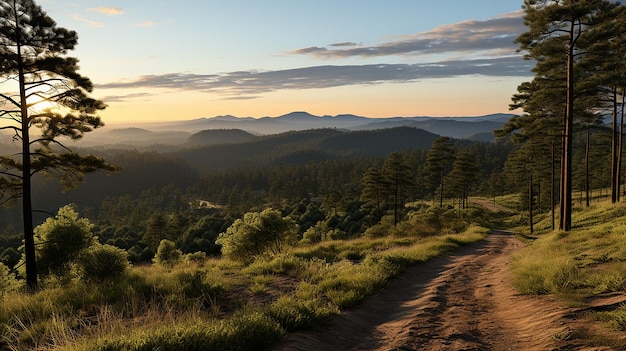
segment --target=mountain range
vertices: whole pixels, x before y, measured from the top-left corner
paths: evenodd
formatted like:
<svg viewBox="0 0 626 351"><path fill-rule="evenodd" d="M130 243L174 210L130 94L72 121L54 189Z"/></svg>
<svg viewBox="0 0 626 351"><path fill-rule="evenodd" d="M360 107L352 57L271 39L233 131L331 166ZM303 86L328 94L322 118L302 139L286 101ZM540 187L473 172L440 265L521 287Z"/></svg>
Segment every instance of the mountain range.
<svg viewBox="0 0 626 351"><path fill-rule="evenodd" d="M210 143L230 143L250 140L246 134L261 135L271 135L294 131L329 128L345 131L363 131L402 127L410 127L420 129L438 135L461 139L467 139L488 141L493 139L492 131L503 126L513 115L509 114L495 114L471 117L429 117L425 116L407 117L372 118L346 114L331 116L317 116L304 112L293 112L281 116L256 118L248 117L237 117L229 115L169 122L144 122L120 124L114 124L90 133L84 143L90 145L110 145L140 147L159 145L170 145L189 146ZM248 132L239 134L240 139L225 139L220 137L219 130L238 130ZM229 137L234 135L230 132Z"/></svg>

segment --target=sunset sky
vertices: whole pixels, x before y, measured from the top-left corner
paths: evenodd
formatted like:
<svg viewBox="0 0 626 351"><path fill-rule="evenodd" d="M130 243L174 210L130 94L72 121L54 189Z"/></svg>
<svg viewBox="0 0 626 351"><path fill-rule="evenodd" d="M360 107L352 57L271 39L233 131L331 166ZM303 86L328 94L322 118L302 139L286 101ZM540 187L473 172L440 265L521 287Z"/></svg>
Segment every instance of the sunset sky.
<svg viewBox="0 0 626 351"><path fill-rule="evenodd" d="M95 84L94 96L104 100L109 106L101 115L105 122L156 121L190 119L228 114L243 117L277 116L294 111L305 111L318 115L355 114L369 117L481 115L508 111L510 98L520 83L530 79L531 63L523 61L513 41L525 28L522 21L521 0L483 0L479 2L456 0L441 2L418 0L155 0L108 1L100 0L39 0L39 4L62 26L79 32L79 46L70 55L80 59L82 74L90 77Z"/></svg>

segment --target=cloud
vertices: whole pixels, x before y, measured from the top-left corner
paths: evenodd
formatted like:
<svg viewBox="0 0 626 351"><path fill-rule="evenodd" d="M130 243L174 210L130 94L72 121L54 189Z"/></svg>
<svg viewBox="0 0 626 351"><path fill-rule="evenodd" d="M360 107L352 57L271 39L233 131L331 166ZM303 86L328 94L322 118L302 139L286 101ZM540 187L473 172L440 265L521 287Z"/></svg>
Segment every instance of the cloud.
<svg viewBox="0 0 626 351"><path fill-rule="evenodd" d="M307 55L322 59L337 59L355 57L374 57L408 55L426 55L458 53L471 53L476 57L480 55L499 55L503 52L513 53L517 48L513 41L526 29L523 22L523 11L517 11L494 18L480 21L476 20L465 21L453 24L440 26L429 31L401 37L394 41L387 42L372 46L331 44L330 48L322 47L311 47L293 50L290 54Z"/></svg>
<svg viewBox="0 0 626 351"><path fill-rule="evenodd" d="M363 45L361 44L350 42L341 42L339 43L334 43L329 45L329 46L334 47L351 47Z"/></svg>
<svg viewBox="0 0 626 351"><path fill-rule="evenodd" d="M261 94L282 90L320 89L343 86L391 83L406 83L432 79L476 75L488 77L532 77L533 62L524 60L521 54L516 52L514 41L525 29L522 18L524 12L518 11L483 21L466 21L438 27L426 32L401 37L372 47L353 42L341 42L330 44L326 47L315 46L298 49L290 53L327 59L359 57L374 58L386 56L420 56L419 63L388 63L355 65L322 65L282 70L250 70L209 74L175 73L156 75L146 75L124 80L97 85L99 89L163 89L169 91L193 91L220 94L225 99L236 99L241 100L258 98Z"/></svg>
<svg viewBox="0 0 626 351"><path fill-rule="evenodd" d="M146 22L141 22L133 24L133 26L138 27L151 27L156 26L157 23L152 21L144 21Z"/></svg>
<svg viewBox="0 0 626 351"><path fill-rule="evenodd" d="M121 95L116 95L106 96L100 99L106 103L117 102L125 102L136 99L141 98L146 98L154 96L156 94L144 93L137 93L133 94Z"/></svg>
<svg viewBox="0 0 626 351"><path fill-rule="evenodd" d="M98 89L140 89L158 88L172 90L197 91L217 93L230 98L249 99L263 93L281 90L294 90L327 88L340 86L388 83L403 83L436 78L444 78L460 76L477 75L496 77L507 77L511 76L526 77L532 76L531 71L533 64L519 56L466 60L452 60L413 64L332 65L316 66L284 70L266 71L250 70L207 75L186 73L175 73L159 75L145 75L133 79L97 85Z"/></svg>
<svg viewBox="0 0 626 351"><path fill-rule="evenodd" d="M91 8L87 10L89 11L96 12L107 15L111 16L124 14L124 12L121 8L115 7L97 7L95 8Z"/></svg>
<svg viewBox="0 0 626 351"><path fill-rule="evenodd" d="M95 27L99 28L104 27L104 23L90 20L84 18L78 14L69 14L70 18L74 19L74 20L85 23L93 27Z"/></svg>

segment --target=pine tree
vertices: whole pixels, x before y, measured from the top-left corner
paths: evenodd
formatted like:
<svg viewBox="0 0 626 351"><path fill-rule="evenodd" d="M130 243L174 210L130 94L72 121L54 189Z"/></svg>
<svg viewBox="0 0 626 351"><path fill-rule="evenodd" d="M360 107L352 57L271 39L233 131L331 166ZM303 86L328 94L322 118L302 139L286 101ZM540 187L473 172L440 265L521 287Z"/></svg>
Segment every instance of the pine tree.
<svg viewBox="0 0 626 351"><path fill-rule="evenodd" d="M404 159L404 157L398 152L392 152L386 159L383 165L382 174L388 185L393 202L394 216L394 226L399 222L399 210L400 206L404 207L404 197L409 188L414 185L411 169Z"/></svg>
<svg viewBox="0 0 626 351"><path fill-rule="evenodd" d="M545 133L532 133L541 129L542 121L548 119L551 132L560 129L561 146L560 191L560 218L559 229L566 231L571 230L572 194L572 162L574 127L581 118L590 116L593 109L600 107L595 101L598 94L600 81L595 79L598 73L597 69L603 66L597 59L608 60L613 59L599 43L610 39L613 33L607 30L611 25L608 20L616 5L604 0L567 0L558 2L547 0L525 0L523 7L525 11L525 20L528 30L517 38L521 49L527 52L525 58L534 60L536 64L534 69L535 77L532 82L523 83L518 89L519 94L514 95L512 107L522 107L527 114L514 119L501 131L506 135L521 129L526 129L523 135L529 138L541 138Z"/></svg>
<svg viewBox="0 0 626 351"><path fill-rule="evenodd" d="M452 166L452 169L448 176L450 180L450 184L449 188L453 189L456 194L461 200L463 209L465 209L469 193L470 187L475 180L479 173L479 167L476 161L476 155L474 155L468 151L460 151L456 156Z"/></svg>
<svg viewBox="0 0 626 351"><path fill-rule="evenodd" d="M0 117L5 123L1 129L14 133L13 140L19 142L21 147L20 157L0 156L0 186L3 198L7 201L22 198L26 276L27 285L32 288L37 287L37 270L33 232L31 189L31 179L35 174L52 173L57 175L66 189L82 181L83 174L103 169L111 171L116 169L101 158L92 155L80 156L61 143L60 138L75 140L82 138L83 134L103 125L96 113L105 108L104 102L88 97L93 87L91 81L78 73L78 59L65 56L77 43L77 33L58 26L33 0L0 0L0 76L4 78L4 85L9 87L9 92L1 93ZM35 134L35 130L39 130L41 134Z"/></svg>
<svg viewBox="0 0 626 351"><path fill-rule="evenodd" d="M384 177L382 176L380 168L376 167L370 167L365 173L361 181L361 186L362 188L360 198L362 204L362 208L367 209L374 212L376 218L379 222L382 217L383 204L386 198L388 185Z"/></svg>
<svg viewBox="0 0 626 351"><path fill-rule="evenodd" d="M454 157L454 153L452 141L449 137L440 137L433 141L432 145L427 155L426 164L426 169L431 185L439 184L439 189L440 207L443 206L444 182L444 179L448 164Z"/></svg>

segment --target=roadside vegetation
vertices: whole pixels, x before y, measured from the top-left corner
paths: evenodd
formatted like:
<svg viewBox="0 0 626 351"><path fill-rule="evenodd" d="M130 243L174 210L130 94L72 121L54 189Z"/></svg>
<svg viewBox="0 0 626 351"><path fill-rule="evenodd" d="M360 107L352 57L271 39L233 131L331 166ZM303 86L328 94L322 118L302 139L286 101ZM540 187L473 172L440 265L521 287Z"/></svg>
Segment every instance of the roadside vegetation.
<svg viewBox="0 0 626 351"><path fill-rule="evenodd" d="M356 306L404 269L483 238L488 230L476 224L485 223L486 211L479 209L464 211L425 208L409 215L407 220L377 231L376 235L347 240L327 240L315 243L269 238L274 242L281 241L286 245L278 250L276 245L267 246L268 250L251 258L225 254L223 258L209 258L201 253L180 255L169 241L162 240L154 264L127 267L116 276L87 278L84 269L63 260L64 271L54 271L42 281L43 287L35 293L20 292L19 285L4 268L0 270L3 295L0 307L0 348L14 350L144 350L166 349L187 350L257 350L281 339L287 332L321 327L344 309ZM248 234L255 225L254 219L262 220L268 214L270 222L256 223L258 229L293 227L291 220L278 218L275 212L266 211L246 217L250 221L231 226L225 233L238 234L238 227ZM93 248L80 250L76 257L87 257L91 260L116 258L116 251L109 255L89 255ZM70 207L61 211L74 223L85 224L85 219L74 216ZM446 219L437 229L431 226L433 210ZM51 221L44 228L55 228L58 223ZM238 240L230 237L231 245Z"/></svg>
<svg viewBox="0 0 626 351"><path fill-rule="evenodd" d="M574 208L573 219L576 226L569 232L551 231L550 219L547 214L536 225L537 229L530 243L524 251L513 258L514 287L521 293L532 295L552 294L560 298L569 306L585 309L594 299L626 293L626 216L626 206L622 204L614 204L607 200L592 203L589 207L578 206ZM626 307L622 304L606 306L602 311L589 310L589 317L606 322L609 327L621 331L626 331ZM520 227L522 233L527 229Z"/></svg>

